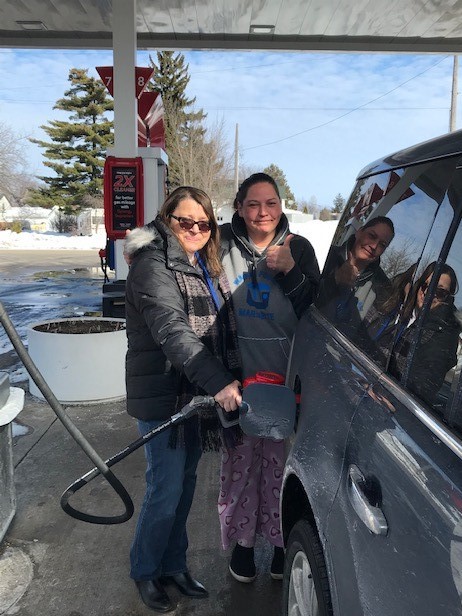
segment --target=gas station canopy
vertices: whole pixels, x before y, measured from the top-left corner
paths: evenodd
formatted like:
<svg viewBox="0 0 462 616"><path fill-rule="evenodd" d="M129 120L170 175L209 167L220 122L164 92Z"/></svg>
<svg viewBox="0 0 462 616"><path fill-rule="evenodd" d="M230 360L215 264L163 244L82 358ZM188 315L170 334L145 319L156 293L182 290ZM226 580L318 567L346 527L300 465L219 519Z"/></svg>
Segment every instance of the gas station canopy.
<svg viewBox="0 0 462 616"><path fill-rule="evenodd" d="M137 48L166 49L226 49L269 50L424 52L461 53L462 45L462 2L457 0L167 0L137 0L136 7ZM112 0L3 0L0 4L0 46L26 48L112 48L113 13Z"/></svg>

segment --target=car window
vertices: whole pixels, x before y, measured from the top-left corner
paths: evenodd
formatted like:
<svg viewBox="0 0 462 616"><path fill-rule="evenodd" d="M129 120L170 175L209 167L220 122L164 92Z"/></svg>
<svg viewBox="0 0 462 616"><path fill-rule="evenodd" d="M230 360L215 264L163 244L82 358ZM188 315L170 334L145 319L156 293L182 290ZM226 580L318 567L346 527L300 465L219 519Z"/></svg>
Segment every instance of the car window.
<svg viewBox="0 0 462 616"><path fill-rule="evenodd" d="M461 300L458 282L462 275L461 230L457 231L447 258L439 259L448 230L454 217L454 209L447 196L442 203L421 259L417 265L413 283L408 293L405 306L403 306L395 333L394 344L388 368L389 372L427 405L440 415L444 415L450 392L453 377L451 371L457 363L460 327L458 316Z"/></svg>
<svg viewBox="0 0 462 616"><path fill-rule="evenodd" d="M407 295L417 276L417 269L439 210L456 167L456 159L447 159L403 169L393 170L359 181L353 192L336 233L323 270L316 306L340 330L384 368L388 365L397 325Z"/></svg>
<svg viewBox="0 0 462 616"><path fill-rule="evenodd" d="M402 312L400 329L389 365L389 373L409 388L428 408L458 431L462 433L462 409L460 403L460 372L462 361L461 325L462 321L462 292L460 288L462 277L462 228L455 223L453 232L448 237L448 250L444 245L448 228L460 203L460 194L451 191L442 204L417 271L413 287L408 299L408 305Z"/></svg>

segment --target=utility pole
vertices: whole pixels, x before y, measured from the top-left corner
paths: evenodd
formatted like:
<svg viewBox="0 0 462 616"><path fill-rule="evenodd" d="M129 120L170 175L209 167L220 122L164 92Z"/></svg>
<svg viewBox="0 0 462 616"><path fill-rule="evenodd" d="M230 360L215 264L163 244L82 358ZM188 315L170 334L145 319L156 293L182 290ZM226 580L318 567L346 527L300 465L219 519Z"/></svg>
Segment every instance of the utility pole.
<svg viewBox="0 0 462 616"><path fill-rule="evenodd" d="M449 132L452 132L456 130L457 101L458 79L458 56L456 55L454 56L453 71L452 87L451 104L450 111Z"/></svg>
<svg viewBox="0 0 462 616"><path fill-rule="evenodd" d="M236 124L235 135L235 139L234 162L234 187L235 193L237 193L239 186L239 164L238 141L238 124Z"/></svg>

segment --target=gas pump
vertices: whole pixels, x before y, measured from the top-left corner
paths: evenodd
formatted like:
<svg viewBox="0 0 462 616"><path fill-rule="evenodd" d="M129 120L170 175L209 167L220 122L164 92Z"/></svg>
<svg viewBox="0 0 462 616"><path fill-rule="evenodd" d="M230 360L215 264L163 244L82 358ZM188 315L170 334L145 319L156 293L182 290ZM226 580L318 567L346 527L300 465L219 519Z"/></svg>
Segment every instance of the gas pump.
<svg viewBox="0 0 462 616"><path fill-rule="evenodd" d="M143 92L154 69L136 67L136 90L138 113L138 156L131 158L115 157L112 150L108 150L104 170L104 214L107 239L106 247L100 253L102 267L105 274L105 281L103 285L103 316L108 317L121 318L125 317L125 283L128 267L126 263L116 256L122 254L121 246L128 231L154 219L166 196L167 158L165 150L164 110L160 94L152 91ZM97 67L98 72L112 95L112 67ZM107 275L107 268L115 272L115 279L110 281Z"/></svg>

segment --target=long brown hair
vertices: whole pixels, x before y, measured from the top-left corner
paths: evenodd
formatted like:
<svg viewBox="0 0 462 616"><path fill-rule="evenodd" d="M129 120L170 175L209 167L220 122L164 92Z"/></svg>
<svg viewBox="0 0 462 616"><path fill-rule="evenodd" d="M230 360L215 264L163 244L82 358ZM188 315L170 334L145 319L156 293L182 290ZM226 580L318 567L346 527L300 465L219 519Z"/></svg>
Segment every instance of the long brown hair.
<svg viewBox="0 0 462 616"><path fill-rule="evenodd" d="M409 294L408 302L403 314L403 318L409 318L416 305L417 299L417 294L421 286L434 271L438 262L434 261L428 265L413 286L412 290ZM453 297L458 291L458 282L456 274L452 267L445 263L444 263L439 270L439 278L444 274L448 275L450 279L449 299L446 303L453 304Z"/></svg>
<svg viewBox="0 0 462 616"><path fill-rule="evenodd" d="M176 189L167 197L160 210L159 214L164 223L170 227L170 216L182 200L190 198L200 205L201 205L208 218L211 228L211 235L207 243L199 252L200 256L204 260L210 274L214 277L219 276L222 271L222 266L220 258L220 235L211 200L205 192L198 188L187 186L181 186Z"/></svg>
<svg viewBox="0 0 462 616"><path fill-rule="evenodd" d="M392 279L390 288L387 296L382 303L380 309L384 314L392 313L400 309L400 308L412 290L412 282L415 271L417 267L417 263L414 263L403 272L397 275ZM405 290L409 284L409 290Z"/></svg>

